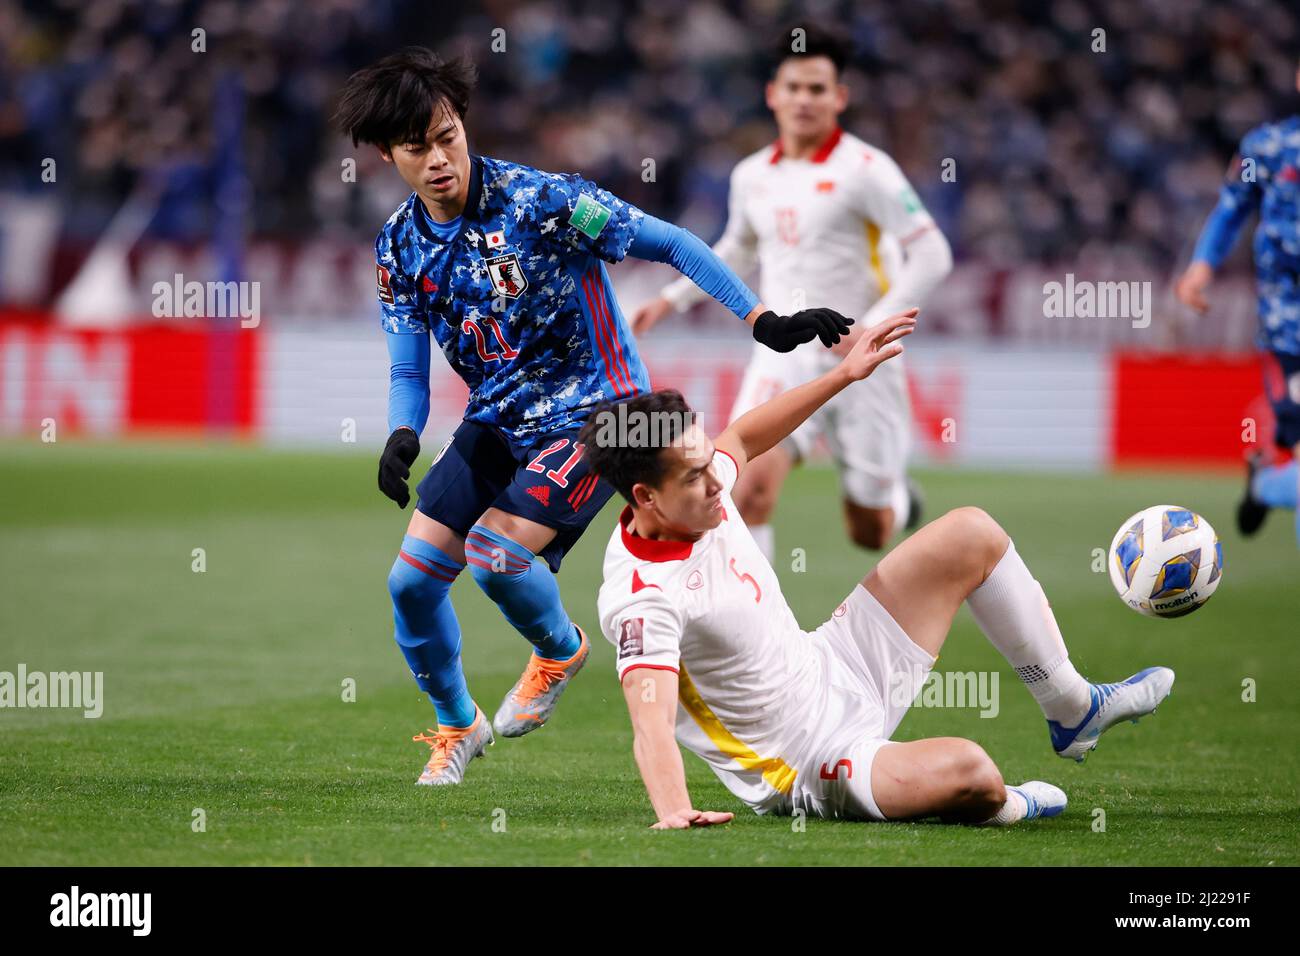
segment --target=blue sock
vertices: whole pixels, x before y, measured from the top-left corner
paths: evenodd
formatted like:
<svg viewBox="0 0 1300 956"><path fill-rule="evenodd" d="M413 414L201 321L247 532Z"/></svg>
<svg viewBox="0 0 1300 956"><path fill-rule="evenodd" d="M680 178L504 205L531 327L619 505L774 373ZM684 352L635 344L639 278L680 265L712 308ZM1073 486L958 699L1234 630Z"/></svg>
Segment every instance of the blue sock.
<svg viewBox="0 0 1300 956"><path fill-rule="evenodd" d="M435 708L439 724L455 727L469 727L475 719L476 708L466 685L460 659L461 631L448 594L451 586L463 566L430 543L407 534L388 578L389 588L393 600L396 640L420 689L427 693Z"/></svg>
<svg viewBox="0 0 1300 956"><path fill-rule="evenodd" d="M1300 491L1300 465L1293 461L1284 465L1275 465L1259 470L1255 475L1252 485L1252 492L1255 498L1271 507L1297 509L1297 496Z"/></svg>
<svg viewBox="0 0 1300 956"><path fill-rule="evenodd" d="M568 660L578 651L581 641L563 606L554 576L545 566L534 563L534 554L526 548L506 537L476 524L466 538L466 555L471 573L484 592L498 605L509 622L532 643L538 656L556 660Z"/></svg>

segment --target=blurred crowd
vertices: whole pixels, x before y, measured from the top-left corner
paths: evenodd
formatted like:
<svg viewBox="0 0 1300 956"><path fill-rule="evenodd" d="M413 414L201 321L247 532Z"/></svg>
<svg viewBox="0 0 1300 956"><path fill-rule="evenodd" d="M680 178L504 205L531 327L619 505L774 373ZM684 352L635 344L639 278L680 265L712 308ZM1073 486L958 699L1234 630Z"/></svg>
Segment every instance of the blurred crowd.
<svg viewBox="0 0 1300 956"><path fill-rule="evenodd" d="M241 234L291 238L354 236L366 243L405 192L370 149L356 149L328 125L334 95L349 72L407 42L472 56L482 74L467 120L475 150L560 171L577 170L644 208L714 238L724 221L727 174L736 160L774 137L760 89L780 27L802 17L841 30L853 44L852 103L843 125L895 155L963 257L1005 263L1117 257L1172 269L1188 254L1240 135L1262 121L1297 111L1300 11L1293 0L812 0L550 0L467 3L390 0L0 0L0 193L43 194L42 160L55 157L64 233L87 240L102 231L127 196L143 188L161 196L148 230L155 236L198 242L234 221ZM340 172L349 157L358 163L355 184ZM654 159L653 182L642 176L646 158ZM956 181L940 177L950 157Z"/></svg>

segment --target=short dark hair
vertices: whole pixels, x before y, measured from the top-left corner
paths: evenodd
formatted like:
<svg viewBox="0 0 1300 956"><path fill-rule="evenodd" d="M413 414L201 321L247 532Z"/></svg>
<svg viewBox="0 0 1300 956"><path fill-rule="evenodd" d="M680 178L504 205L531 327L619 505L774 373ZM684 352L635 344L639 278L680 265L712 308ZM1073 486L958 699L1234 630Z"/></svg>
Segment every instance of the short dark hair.
<svg viewBox="0 0 1300 956"><path fill-rule="evenodd" d="M694 423L695 414L680 392L674 389L662 389L620 401L606 401L596 406L581 429L578 440L584 447L584 455L591 470L610 483L629 502L633 502L632 488L639 482L656 488L668 472L668 465L662 456L662 450L681 437L689 423ZM634 421L643 414L642 422L650 422L649 435L658 440L643 442L626 442L621 434L612 443L602 435L612 423ZM653 426L654 422L663 422L663 429ZM620 405L627 410L620 412Z"/></svg>
<svg viewBox="0 0 1300 956"><path fill-rule="evenodd" d="M841 36L817 24L795 22L787 25L772 47L771 73L774 74L787 59L824 56L830 59L835 68L837 75L843 72L849 61L851 49L850 43ZM803 30L802 36L796 38L795 30Z"/></svg>
<svg viewBox="0 0 1300 956"><path fill-rule="evenodd" d="M476 84L477 71L473 63L464 58L445 60L424 47L407 47L352 74L345 83L334 116L337 127L350 136L354 146L362 142L386 148L395 143L424 143L433 111L440 106L453 111L463 119L467 112L470 94Z"/></svg>

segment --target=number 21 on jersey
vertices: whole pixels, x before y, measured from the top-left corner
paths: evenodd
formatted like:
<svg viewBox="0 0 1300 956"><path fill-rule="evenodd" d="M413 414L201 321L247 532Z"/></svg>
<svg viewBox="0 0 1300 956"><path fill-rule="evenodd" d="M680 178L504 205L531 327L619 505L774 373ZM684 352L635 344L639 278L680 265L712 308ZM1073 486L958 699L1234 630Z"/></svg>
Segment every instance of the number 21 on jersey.
<svg viewBox="0 0 1300 956"><path fill-rule="evenodd" d="M509 361L517 356L519 352L508 344L495 317L489 316L483 319L484 323L488 325L501 351L497 352L489 347L486 337L479 323L472 319L465 319L462 324L462 333L469 333L474 336L478 357L484 362L504 360Z"/></svg>

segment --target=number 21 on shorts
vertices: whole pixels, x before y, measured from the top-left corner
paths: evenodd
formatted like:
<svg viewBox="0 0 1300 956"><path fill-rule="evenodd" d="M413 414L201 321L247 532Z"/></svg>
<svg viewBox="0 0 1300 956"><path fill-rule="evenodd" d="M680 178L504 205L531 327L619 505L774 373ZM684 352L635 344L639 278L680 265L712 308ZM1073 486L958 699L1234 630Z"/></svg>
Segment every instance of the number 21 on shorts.
<svg viewBox="0 0 1300 956"><path fill-rule="evenodd" d="M569 438L563 438L555 441L537 455L533 459L526 467L528 472L543 473L560 487L564 488L568 487L567 475L581 458L584 447L583 443L575 443L571 454L558 469L547 469L542 462L544 458L562 451L568 446Z"/></svg>

